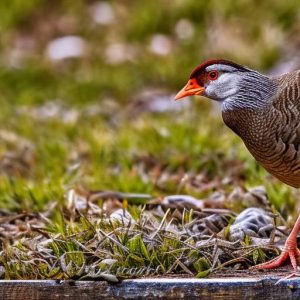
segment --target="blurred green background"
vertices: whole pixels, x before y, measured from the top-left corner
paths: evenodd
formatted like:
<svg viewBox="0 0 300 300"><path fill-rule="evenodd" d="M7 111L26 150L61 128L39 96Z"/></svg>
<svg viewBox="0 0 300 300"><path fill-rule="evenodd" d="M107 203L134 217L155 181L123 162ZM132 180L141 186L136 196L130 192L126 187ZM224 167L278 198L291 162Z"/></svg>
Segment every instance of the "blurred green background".
<svg viewBox="0 0 300 300"><path fill-rule="evenodd" d="M248 187L262 184L266 186L271 199L282 212L293 205L296 195L294 191L271 177L256 164L239 139L223 125L218 107L205 99L195 98L176 103L172 97L185 83L192 69L204 60L210 58L227 58L267 73L278 74L297 68L299 64L297 48L300 42L300 1L268 0L264 1L202 0L134 0L104 1L62 0L13 0L0 3L0 142L0 207L14 210L45 210L51 202L64 204L66 191L72 187L82 185L90 189L107 189L128 192L149 193L156 196L178 193L187 193L202 198L217 192L227 194L237 186Z"/></svg>

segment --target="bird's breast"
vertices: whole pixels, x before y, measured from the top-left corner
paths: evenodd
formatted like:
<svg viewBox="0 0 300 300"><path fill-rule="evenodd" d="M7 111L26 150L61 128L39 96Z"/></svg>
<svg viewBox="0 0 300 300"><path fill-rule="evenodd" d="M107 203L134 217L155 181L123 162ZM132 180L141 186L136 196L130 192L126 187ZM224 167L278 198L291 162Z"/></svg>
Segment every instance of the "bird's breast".
<svg viewBox="0 0 300 300"><path fill-rule="evenodd" d="M259 111L247 110L223 112L223 119L226 125L232 129L237 134L241 137L250 152L258 162L270 173L285 183L294 187L300 187L300 117L298 112L288 111L288 113L272 109Z"/></svg>

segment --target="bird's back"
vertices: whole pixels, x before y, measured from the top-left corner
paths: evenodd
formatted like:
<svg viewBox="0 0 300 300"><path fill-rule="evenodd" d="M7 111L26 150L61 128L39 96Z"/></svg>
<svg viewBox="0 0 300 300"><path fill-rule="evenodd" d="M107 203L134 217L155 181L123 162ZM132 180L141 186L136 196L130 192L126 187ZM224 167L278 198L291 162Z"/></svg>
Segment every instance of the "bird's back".
<svg viewBox="0 0 300 300"><path fill-rule="evenodd" d="M238 109L227 111L223 111L223 120L228 126L242 138L248 149L255 158L265 169L283 182L294 187L300 187L300 71L284 75L274 80L278 83L277 93L264 107L260 107L256 109Z"/></svg>

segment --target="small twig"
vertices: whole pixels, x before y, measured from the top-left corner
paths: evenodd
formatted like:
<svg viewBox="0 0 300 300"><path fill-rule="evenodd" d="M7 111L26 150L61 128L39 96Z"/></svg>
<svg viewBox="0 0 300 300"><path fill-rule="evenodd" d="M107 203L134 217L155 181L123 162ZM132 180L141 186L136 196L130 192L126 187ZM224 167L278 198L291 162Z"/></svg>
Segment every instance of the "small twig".
<svg viewBox="0 0 300 300"><path fill-rule="evenodd" d="M147 194L131 193L124 193L116 191L94 191L89 193L87 200L93 202L99 199L105 200L112 199L122 200L127 199L141 199L148 200L152 198L153 198L152 195Z"/></svg>
<svg viewBox="0 0 300 300"><path fill-rule="evenodd" d="M168 209L164 215L162 220L161 221L160 225L159 226L155 232L151 235L151 238L154 238L157 234L162 228L165 221L170 211L170 209Z"/></svg>
<svg viewBox="0 0 300 300"><path fill-rule="evenodd" d="M119 242L111 237L110 234L115 233L113 232L112 232L108 234L107 234L99 228L95 231L98 231L108 239L115 243L116 244L126 252L128 253L130 252L128 248L127 247L123 245Z"/></svg>

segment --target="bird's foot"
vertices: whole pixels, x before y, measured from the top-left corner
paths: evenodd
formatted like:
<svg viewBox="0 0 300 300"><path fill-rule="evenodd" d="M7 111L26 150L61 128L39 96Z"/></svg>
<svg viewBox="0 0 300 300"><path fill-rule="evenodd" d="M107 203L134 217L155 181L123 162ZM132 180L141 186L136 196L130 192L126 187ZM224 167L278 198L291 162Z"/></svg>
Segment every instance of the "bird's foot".
<svg viewBox="0 0 300 300"><path fill-rule="evenodd" d="M294 270L297 271L297 263L300 263L300 251L297 247L296 241L288 239L286 242L284 249L281 254L277 257L267 262L251 267L251 269L272 269L277 268L281 266L289 259Z"/></svg>

